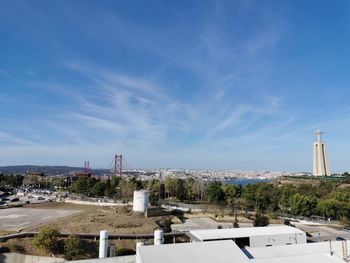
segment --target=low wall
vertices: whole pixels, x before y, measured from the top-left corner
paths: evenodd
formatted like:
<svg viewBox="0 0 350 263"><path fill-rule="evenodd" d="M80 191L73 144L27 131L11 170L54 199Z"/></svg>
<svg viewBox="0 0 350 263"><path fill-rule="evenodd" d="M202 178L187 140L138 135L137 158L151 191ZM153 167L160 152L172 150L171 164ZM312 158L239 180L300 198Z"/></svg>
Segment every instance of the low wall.
<svg viewBox="0 0 350 263"><path fill-rule="evenodd" d="M103 206L129 206L133 204L131 202L125 203L119 202L115 203L105 202L95 202L79 200L67 199L65 199L64 202L69 203L77 204L82 205L86 205Z"/></svg>
<svg viewBox="0 0 350 263"><path fill-rule="evenodd" d="M99 259L91 259L81 260L73 261L69 261L69 263L97 263L95 262L102 263L135 263L136 261L136 256L134 255L130 255L132 256L122 256L114 257Z"/></svg>
<svg viewBox="0 0 350 263"><path fill-rule="evenodd" d="M3 253L5 254L0 254L0 263L50 263L63 262L64 260L63 258L45 257L36 256L19 254L20 253Z"/></svg>
<svg viewBox="0 0 350 263"><path fill-rule="evenodd" d="M146 210L145 216L147 217L164 216L169 215L169 212L168 211L164 211L161 207L151 207Z"/></svg>

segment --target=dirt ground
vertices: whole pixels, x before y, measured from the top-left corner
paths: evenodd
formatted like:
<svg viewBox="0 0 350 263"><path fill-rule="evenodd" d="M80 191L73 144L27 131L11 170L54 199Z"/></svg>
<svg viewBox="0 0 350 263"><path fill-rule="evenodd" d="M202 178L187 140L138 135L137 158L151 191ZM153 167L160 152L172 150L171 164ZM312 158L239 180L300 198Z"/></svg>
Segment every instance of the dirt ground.
<svg viewBox="0 0 350 263"><path fill-rule="evenodd" d="M283 178L277 178L274 182L280 185L288 185L288 184L297 186L303 184L310 184L313 186L319 186L321 181L314 178L306 179L302 178L285 178L281 177Z"/></svg>
<svg viewBox="0 0 350 263"><path fill-rule="evenodd" d="M143 215L133 213L131 207L103 207L83 205L79 205L67 203L42 203L40 204L31 204L26 206L26 208L55 209L59 209L80 210L80 213L39 226L32 227L24 229L23 231L39 231L41 227L48 225L57 229L62 233L99 233L100 230L107 230L111 233L123 233L144 234L153 233L154 229L158 227L157 222L163 217L157 217L147 218ZM14 239L3 242L0 242L0 252L19 252L27 254L47 256L50 255L32 245L32 238L24 238L22 239ZM193 213L184 215L185 218L196 217L208 217L220 222L232 222L235 220L231 212L226 214L221 211L214 213ZM135 253L136 240L110 240L108 244L116 244L118 255L126 255ZM84 245L85 251L80 258L93 258L98 256L98 240L84 240ZM56 257L63 257L63 253L64 239L59 239L59 248ZM253 222L240 214L238 217L239 225ZM172 220L173 223L180 223L179 218L173 217ZM8 231L1 231L0 235L4 234L8 234ZM274 220L270 220L270 223L275 223Z"/></svg>
<svg viewBox="0 0 350 263"><path fill-rule="evenodd" d="M233 223L235 218L234 217L231 213L210 213L206 212L208 213L197 213L185 214L185 217L188 218L202 217L207 217L212 219L218 222ZM237 215L238 224L243 223L241 224L253 223L253 216L251 216L251 219L247 218L244 214L241 213ZM283 220L277 219L275 219L268 215L270 220L270 224L283 224Z"/></svg>
<svg viewBox="0 0 350 263"><path fill-rule="evenodd" d="M44 203L40 204L31 204L24 207L29 208L52 209L58 209L81 210L81 213L38 226L26 228L21 231L39 231L42 226L50 226L56 228L62 233L99 233L100 230L107 230L111 233L123 233L146 234L153 233L154 229L159 226L155 223L163 218L161 217L146 218L143 214L134 214L131 207L104 207L80 205L65 203ZM24 238L22 239L16 239L0 242L0 252L19 252L34 255L48 256L49 254L37 248L32 245L32 238ZM133 254L135 249L136 244L136 240L110 240L108 244L115 244L117 247L117 253L122 255ZM98 249L98 241L90 240L84 240L85 251L81 258L97 257ZM63 257L63 249L64 239L60 239L59 242L59 248L56 257ZM7 234L10 231L2 231L0 235Z"/></svg>
<svg viewBox="0 0 350 263"><path fill-rule="evenodd" d="M156 221L161 219L161 217L146 218L143 214L135 214L131 211L131 207L103 207L71 204L67 203L43 203L45 204L31 205L27 207L54 209L69 209L84 210L80 214L58 220L47 224L58 229L60 232L67 233L99 233L100 230L107 230L111 233L135 233L137 234L152 233L157 226ZM31 231L38 231L41 227L32 227L24 230Z"/></svg>

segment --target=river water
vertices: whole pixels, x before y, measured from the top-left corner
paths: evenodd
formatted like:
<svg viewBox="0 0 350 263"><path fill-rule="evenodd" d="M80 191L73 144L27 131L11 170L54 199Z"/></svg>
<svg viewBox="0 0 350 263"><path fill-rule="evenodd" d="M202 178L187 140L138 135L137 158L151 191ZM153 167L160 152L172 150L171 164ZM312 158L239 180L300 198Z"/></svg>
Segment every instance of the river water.
<svg viewBox="0 0 350 263"><path fill-rule="evenodd" d="M250 184L255 184L263 182L271 182L271 179L257 179L259 178L251 179L247 179L241 178L243 179L236 179L226 180L222 182L225 184L233 184L240 185L244 186Z"/></svg>

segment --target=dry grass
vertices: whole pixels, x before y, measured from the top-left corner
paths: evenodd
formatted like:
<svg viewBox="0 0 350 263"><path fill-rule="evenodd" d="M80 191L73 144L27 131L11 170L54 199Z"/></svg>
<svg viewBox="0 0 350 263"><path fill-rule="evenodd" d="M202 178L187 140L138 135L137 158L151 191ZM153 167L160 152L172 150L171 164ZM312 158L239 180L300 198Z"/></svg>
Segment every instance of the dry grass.
<svg viewBox="0 0 350 263"><path fill-rule="evenodd" d="M343 190L344 189L350 188L350 184L346 184L344 183L340 185L339 184L338 188Z"/></svg>
<svg viewBox="0 0 350 263"><path fill-rule="evenodd" d="M26 208L57 209L82 210L82 213L61 219L39 226L24 229L23 231L39 231L42 226L49 226L57 228L60 232L67 233L99 233L100 230L107 230L111 233L128 233L141 234L152 233L157 226L156 221L162 219L162 217L157 217L147 218L141 214L134 214L129 207L104 207L79 205L67 203L44 203L40 204L35 204L27 205ZM32 238L24 238L22 239L14 239L3 242L0 242L0 251L22 252L26 254L48 256L49 254L32 246ZM133 253L136 245L135 240L110 240L110 244L116 244L118 253L123 255ZM82 257L95 257L98 250L98 241L86 241L84 246L89 248L90 253ZM61 251L56 257L64 257ZM8 231L2 231L0 234L8 234ZM61 238L60 243L65 242Z"/></svg>
<svg viewBox="0 0 350 263"><path fill-rule="evenodd" d="M274 182L279 184L280 186L285 185L293 185L298 186L302 184L309 184L313 186L317 186L320 185L321 180L314 179L300 178L279 178L274 181Z"/></svg>
<svg viewBox="0 0 350 263"><path fill-rule="evenodd" d="M0 230L0 236L9 234L14 233L16 233L14 231Z"/></svg>
<svg viewBox="0 0 350 263"><path fill-rule="evenodd" d="M234 222L234 215L231 214L233 213L226 213L220 214L222 213L206 212L207 213L195 212L197 213L185 214L186 219L187 218L201 218L205 217L210 218L218 222L221 222L225 223L229 222L230 223ZM237 217L239 223L250 223L253 221L247 218L242 215L238 214Z"/></svg>
<svg viewBox="0 0 350 263"><path fill-rule="evenodd" d="M71 233L99 233L100 230L107 230L111 233L134 233L138 234L147 233L152 233L155 227L157 227L156 221L160 219L160 217L147 218L142 214L134 214L129 207L104 207L80 205L65 203L46 203L38 205L28 206L29 207L53 209L69 209L82 210L85 212L66 218L60 219L54 222L47 224L58 229L60 232ZM34 227L25 230L39 230L41 227Z"/></svg>

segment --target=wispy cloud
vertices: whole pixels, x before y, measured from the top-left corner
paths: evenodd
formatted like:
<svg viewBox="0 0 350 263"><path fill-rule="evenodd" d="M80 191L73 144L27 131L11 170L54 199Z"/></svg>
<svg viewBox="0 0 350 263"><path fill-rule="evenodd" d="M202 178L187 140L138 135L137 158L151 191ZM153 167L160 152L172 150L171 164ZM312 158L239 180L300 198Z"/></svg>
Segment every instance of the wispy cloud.
<svg viewBox="0 0 350 263"><path fill-rule="evenodd" d="M196 12L163 3L151 7L164 10L164 15L148 19L119 11L118 4L98 5L80 4L78 0L74 7L57 4L51 10L39 5L20 5L18 17L11 12L4 18L14 29L10 36L28 41L28 46L40 46L43 50L43 57L36 53L40 62L30 63L30 68L15 75L5 67L0 70L0 79L7 83L17 77L7 89L1 90L0 98L2 103L0 119L4 124L0 134L0 156L10 155L13 161L17 161L30 153L39 159L46 156L55 162L57 158L79 162L83 158L92 158L102 163L117 151L128 153L142 166L149 161L151 166L184 164L191 167L191 157L197 167L206 166L212 160L227 167L233 163L249 163L249 155L260 165L266 156L276 157L288 147L296 147L309 139L305 133L311 133L316 126L332 128L336 126L347 128L346 120L350 115L346 106L338 107L330 112L328 107L319 107L320 95L307 97L307 102L299 103L300 96L289 96L293 86L281 78L275 56L280 50L286 30L284 11L275 2L273 7L253 1L235 1L231 3L216 1L200 4L193 2ZM345 92L330 96L334 105L342 98L350 94ZM52 13L62 14L58 24ZM322 95L325 102L329 95ZM82 15L77 15L76 10L80 10ZM47 64L41 64L44 57ZM303 88L295 87L298 92ZM297 143L291 145L291 139Z"/></svg>
<svg viewBox="0 0 350 263"><path fill-rule="evenodd" d="M0 142L7 144L15 145L19 145L32 146L36 144L32 141L23 139L19 137L11 135L12 134L5 133L0 131Z"/></svg>

